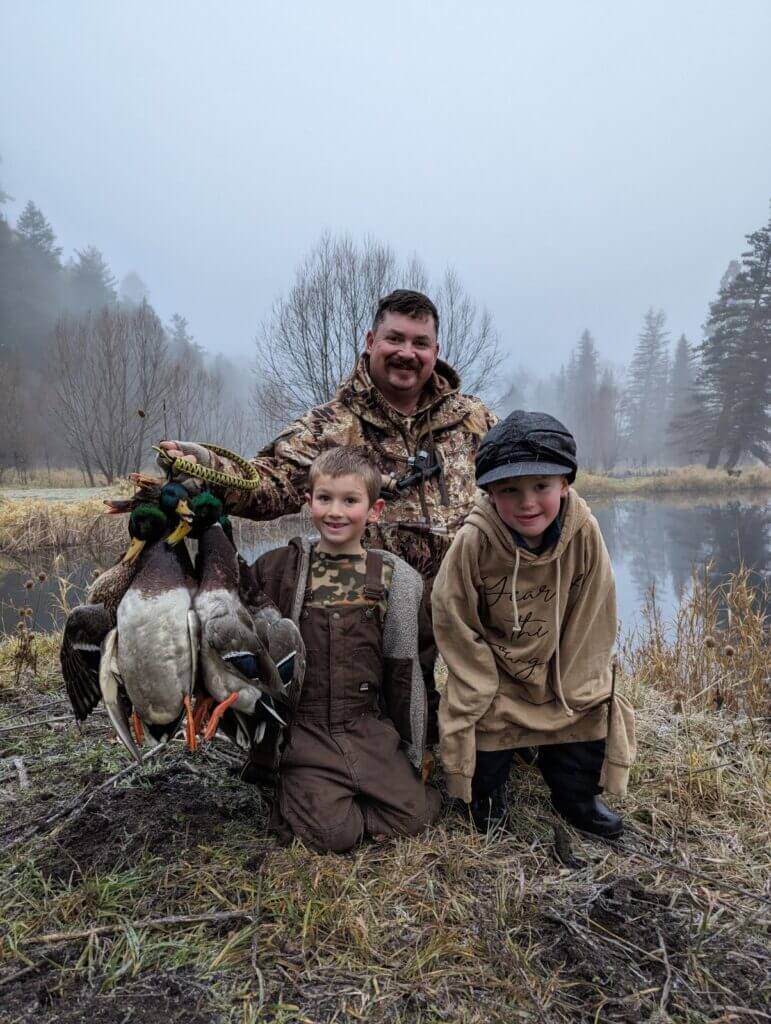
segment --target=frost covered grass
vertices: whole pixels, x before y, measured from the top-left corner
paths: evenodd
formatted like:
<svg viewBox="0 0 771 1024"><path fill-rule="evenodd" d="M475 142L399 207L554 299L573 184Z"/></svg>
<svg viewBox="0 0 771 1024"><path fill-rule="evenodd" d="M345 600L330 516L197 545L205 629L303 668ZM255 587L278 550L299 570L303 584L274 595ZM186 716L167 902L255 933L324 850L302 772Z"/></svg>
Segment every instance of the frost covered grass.
<svg viewBox="0 0 771 1024"><path fill-rule="evenodd" d="M367 845L350 856L316 855L298 843L280 848L267 828L267 807L259 793L236 778L237 761L224 741L193 757L175 743L141 768L111 781L129 763L102 714L91 717L80 732L69 719L56 657L58 638L34 635L25 652L16 637L0 647L0 999L7 1021L124 1021L414 1022L723 1021L765 1019L771 913L767 744L769 637L759 601L740 572L722 593L695 585L672 632L664 629L652 602L648 610L649 629L622 647L620 685L637 706L639 751L627 799L616 802L629 825L622 841L611 845L586 838L555 820L537 770L521 767L511 779L512 833L480 836L452 809L422 838Z"/></svg>
<svg viewBox="0 0 771 1024"><path fill-rule="evenodd" d="M737 475L730 475L723 469L709 470L700 466L692 466L669 469L655 474L625 477L618 477L579 471L575 486L579 493L585 498L613 496L669 494L695 492L710 494L728 495L738 492L756 490L771 490L771 468L759 466L741 467Z"/></svg>

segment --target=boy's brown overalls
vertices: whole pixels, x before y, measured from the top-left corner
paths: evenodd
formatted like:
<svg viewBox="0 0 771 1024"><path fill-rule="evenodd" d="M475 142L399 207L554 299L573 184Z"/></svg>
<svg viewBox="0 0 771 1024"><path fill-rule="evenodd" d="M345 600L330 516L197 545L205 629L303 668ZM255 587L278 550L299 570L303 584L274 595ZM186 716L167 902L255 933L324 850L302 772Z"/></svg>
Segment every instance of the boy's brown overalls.
<svg viewBox="0 0 771 1024"><path fill-rule="evenodd" d="M298 622L306 648L306 669L302 687L292 694L291 721L280 756L278 790L273 822L280 832L296 834L313 848L338 851L351 849L366 833L375 836L414 835L435 819L439 808L439 793L421 783L420 774L426 723L426 696L418 661L417 638L422 586L419 576L396 556L378 551L367 552L365 587L339 603L325 604L318 601L308 579L312 553L307 540L295 539L289 546L263 555L254 566L258 584L284 615ZM390 567L390 598L384 615L383 561Z"/></svg>

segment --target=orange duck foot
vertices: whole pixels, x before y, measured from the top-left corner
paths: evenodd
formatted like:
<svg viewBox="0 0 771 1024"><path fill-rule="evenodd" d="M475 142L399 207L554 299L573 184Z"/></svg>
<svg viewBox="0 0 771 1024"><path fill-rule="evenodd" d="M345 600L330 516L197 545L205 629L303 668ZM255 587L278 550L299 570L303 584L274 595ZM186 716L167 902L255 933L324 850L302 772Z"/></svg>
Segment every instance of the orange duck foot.
<svg viewBox="0 0 771 1024"><path fill-rule="evenodd" d="M235 703L238 698L238 693L234 691L222 702L216 706L206 727L204 734L204 738L208 741L212 739L216 732L223 714L229 707Z"/></svg>
<svg viewBox="0 0 771 1024"><path fill-rule="evenodd" d="M144 740L144 731L141 719L136 711L132 711L131 723L135 739L136 739L137 745L141 745Z"/></svg>
<svg viewBox="0 0 771 1024"><path fill-rule="evenodd" d="M215 702L213 698L209 695L197 698L193 715L194 725L196 734L201 733L204 725Z"/></svg>
<svg viewBox="0 0 771 1024"><path fill-rule="evenodd" d="M186 695L183 700L185 711L185 725L186 747L192 752L197 751L197 742L195 726L190 696Z"/></svg>

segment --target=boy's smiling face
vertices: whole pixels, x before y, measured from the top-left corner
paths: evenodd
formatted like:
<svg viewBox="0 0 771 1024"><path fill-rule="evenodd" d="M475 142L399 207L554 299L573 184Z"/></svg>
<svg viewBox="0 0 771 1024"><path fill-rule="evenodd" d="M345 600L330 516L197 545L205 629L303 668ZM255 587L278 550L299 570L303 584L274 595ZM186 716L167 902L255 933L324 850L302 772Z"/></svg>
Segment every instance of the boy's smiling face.
<svg viewBox="0 0 771 1024"><path fill-rule="evenodd" d="M531 547L538 547L546 530L559 514L561 500L568 494L568 484L565 476L557 475L509 477L492 483L487 488L490 499L500 517L507 526L517 531Z"/></svg>
<svg viewBox="0 0 771 1024"><path fill-rule="evenodd" d="M377 520L385 503L379 498L371 505L365 484L362 478L354 474L335 477L321 474L316 482L312 494L306 494L312 520L321 537L317 550L331 554L358 554L362 552L361 538L368 524Z"/></svg>

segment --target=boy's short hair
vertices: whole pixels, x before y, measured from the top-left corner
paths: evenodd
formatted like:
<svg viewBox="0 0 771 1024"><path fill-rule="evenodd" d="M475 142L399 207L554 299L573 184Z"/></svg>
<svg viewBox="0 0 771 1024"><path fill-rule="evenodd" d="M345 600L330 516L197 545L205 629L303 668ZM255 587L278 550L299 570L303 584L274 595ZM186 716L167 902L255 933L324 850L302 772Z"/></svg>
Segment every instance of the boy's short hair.
<svg viewBox="0 0 771 1024"><path fill-rule="evenodd" d="M336 478L351 475L361 479L365 486L370 506L379 498L382 485L382 476L380 471L368 457L355 448L339 446L324 451L313 460L309 469L308 484L308 492L312 495L316 484L321 476Z"/></svg>

